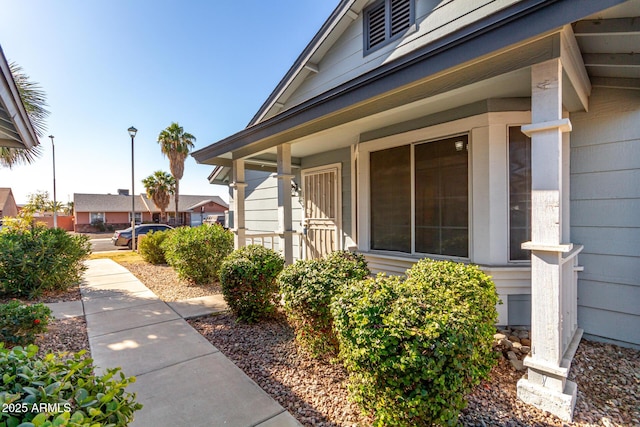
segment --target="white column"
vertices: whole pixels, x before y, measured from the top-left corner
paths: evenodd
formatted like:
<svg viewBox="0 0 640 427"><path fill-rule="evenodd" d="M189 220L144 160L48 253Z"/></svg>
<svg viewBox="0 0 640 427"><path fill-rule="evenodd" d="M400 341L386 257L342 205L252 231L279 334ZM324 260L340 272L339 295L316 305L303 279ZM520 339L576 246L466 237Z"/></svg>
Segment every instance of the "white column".
<svg viewBox="0 0 640 427"><path fill-rule="evenodd" d="M233 221L234 247L237 249L246 245L245 210L245 189L246 185L245 178L245 165L243 160L234 160L232 166L232 182L230 186L233 190L233 199L234 203L233 212Z"/></svg>
<svg viewBox="0 0 640 427"><path fill-rule="evenodd" d="M293 177L291 163L291 146L288 144L280 144L277 148L278 208L278 219L280 239L280 249L283 253L285 260L286 265L293 264L293 240L292 236L293 232L292 215L291 183Z"/></svg>
<svg viewBox="0 0 640 427"><path fill-rule="evenodd" d="M573 355L563 343L563 314L567 301L563 301L563 287L573 285L563 282L563 270L564 256L573 250L573 244L562 242L568 235L568 217L562 213L568 198L562 193L569 187L562 182L568 178L564 170L568 165L568 159L563 159L568 153L563 144L563 133L571 130L571 122L562 116L562 65L559 58L532 66L532 124L522 127L523 132L532 137L532 241L523 244L523 248L532 250L531 269L531 293L532 315L531 321L532 351L523 363L529 368L527 376L518 382L518 396L521 400L554 414L564 420L571 421L576 395L576 384L566 380ZM581 334L576 334L575 338L579 341Z"/></svg>

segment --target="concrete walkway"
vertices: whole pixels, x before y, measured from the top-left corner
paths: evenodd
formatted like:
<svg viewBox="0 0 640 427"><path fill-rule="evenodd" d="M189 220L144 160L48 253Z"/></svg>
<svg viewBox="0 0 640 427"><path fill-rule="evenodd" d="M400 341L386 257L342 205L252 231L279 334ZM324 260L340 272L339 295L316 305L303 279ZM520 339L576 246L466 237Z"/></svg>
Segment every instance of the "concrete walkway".
<svg viewBox="0 0 640 427"><path fill-rule="evenodd" d="M126 269L108 258L87 261L88 268L81 286L82 302L50 304L56 318L63 318L85 313L92 356L98 372L106 368L121 367L126 376L136 376L137 381L126 389L137 394L137 400L145 406L136 415L132 427L162 426L231 426L246 427L301 426L298 422L243 372L187 323L184 319L223 310L227 307L220 297L207 297L167 304L161 300Z"/></svg>

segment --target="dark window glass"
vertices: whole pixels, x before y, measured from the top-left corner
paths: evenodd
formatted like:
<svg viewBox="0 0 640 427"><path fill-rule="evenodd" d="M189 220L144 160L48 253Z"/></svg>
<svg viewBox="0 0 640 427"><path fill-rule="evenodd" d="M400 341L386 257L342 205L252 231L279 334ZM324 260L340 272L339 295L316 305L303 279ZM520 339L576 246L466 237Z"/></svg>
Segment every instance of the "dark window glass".
<svg viewBox="0 0 640 427"><path fill-rule="evenodd" d="M415 252L422 253L468 257L468 136L461 136L415 146Z"/></svg>
<svg viewBox="0 0 640 427"><path fill-rule="evenodd" d="M371 249L397 251L411 253L411 182L410 159L410 145L370 153L371 234Z"/></svg>
<svg viewBox="0 0 640 427"><path fill-rule="evenodd" d="M509 230L510 246L510 260L530 260L530 251L521 249L521 243L531 240L531 139L521 132L520 127L509 127L509 214L510 226Z"/></svg>

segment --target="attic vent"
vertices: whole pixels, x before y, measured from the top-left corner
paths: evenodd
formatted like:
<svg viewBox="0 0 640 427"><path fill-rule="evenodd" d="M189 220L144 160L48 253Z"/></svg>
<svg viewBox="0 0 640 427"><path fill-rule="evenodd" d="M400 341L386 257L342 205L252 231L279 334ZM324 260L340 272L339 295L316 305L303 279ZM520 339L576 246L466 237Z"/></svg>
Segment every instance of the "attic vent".
<svg viewBox="0 0 640 427"><path fill-rule="evenodd" d="M364 10L364 35L365 43L364 50L366 54L384 45L401 36L414 22L414 13L413 0L378 0Z"/></svg>

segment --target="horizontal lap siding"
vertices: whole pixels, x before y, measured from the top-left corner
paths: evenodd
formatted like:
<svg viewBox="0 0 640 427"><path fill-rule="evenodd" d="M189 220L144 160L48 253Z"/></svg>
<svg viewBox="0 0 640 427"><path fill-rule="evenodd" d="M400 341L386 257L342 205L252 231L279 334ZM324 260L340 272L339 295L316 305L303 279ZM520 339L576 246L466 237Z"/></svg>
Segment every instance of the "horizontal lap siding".
<svg viewBox="0 0 640 427"><path fill-rule="evenodd" d="M362 13L344 32L339 39L323 57L317 74L311 74L287 101L284 108L290 108L397 58L418 48L429 44L440 38L517 2L517 0L480 0L472 2L423 0L416 0L416 18L417 30L365 56L363 52L363 24Z"/></svg>
<svg viewBox="0 0 640 427"><path fill-rule="evenodd" d="M640 92L609 89L595 88L590 99L590 112L572 114L571 157L571 241L585 246L579 257L579 263L584 266L584 271L579 273L578 296L578 322L588 335L621 342L633 346L640 346L640 247Z"/></svg>

